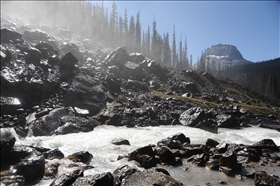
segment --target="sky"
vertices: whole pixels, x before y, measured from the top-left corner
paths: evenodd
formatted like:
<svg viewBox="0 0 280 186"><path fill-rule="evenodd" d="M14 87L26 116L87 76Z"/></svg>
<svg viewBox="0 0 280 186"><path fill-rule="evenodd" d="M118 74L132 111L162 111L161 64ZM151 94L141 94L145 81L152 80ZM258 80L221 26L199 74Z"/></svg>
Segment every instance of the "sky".
<svg viewBox="0 0 280 186"><path fill-rule="evenodd" d="M188 55L192 54L194 63L204 50L212 46L220 43L234 45L240 51L244 58L250 61L255 62L263 61L279 57L280 49L280 40L279 36L280 30L280 2L276 0L272 1L127 1L124 0L120 1L114 1L117 6L118 15L124 17L125 7L127 10L128 20L132 15L136 17L137 12L140 11L140 16L142 31L146 31L149 25L151 30L154 18L157 25L157 30L160 34L169 33L170 39L170 45L172 42L173 28L175 25L175 30L177 45L181 37L183 42L187 38ZM104 0L104 4L110 13L113 1L108 1ZM101 4L101 2L93 1L93 3Z"/></svg>

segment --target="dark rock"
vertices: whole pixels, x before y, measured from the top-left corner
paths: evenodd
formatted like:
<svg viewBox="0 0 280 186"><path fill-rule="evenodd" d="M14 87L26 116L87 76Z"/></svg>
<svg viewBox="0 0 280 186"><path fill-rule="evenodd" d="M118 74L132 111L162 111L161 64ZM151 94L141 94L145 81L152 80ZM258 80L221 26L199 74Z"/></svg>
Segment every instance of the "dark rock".
<svg viewBox="0 0 280 186"><path fill-rule="evenodd" d="M217 159L210 159L210 160L206 162L206 167L210 169L211 170L219 170L219 160Z"/></svg>
<svg viewBox="0 0 280 186"><path fill-rule="evenodd" d="M104 62L109 66L115 65L119 67L121 66L125 66L124 65L127 60L127 56L128 57L127 51L125 47L120 47L118 48L114 51L109 54L105 59Z"/></svg>
<svg viewBox="0 0 280 186"><path fill-rule="evenodd" d="M223 115L217 115L216 117L218 125L218 127L227 128L233 128L240 127L238 119L230 115L225 115L225 114Z"/></svg>
<svg viewBox="0 0 280 186"><path fill-rule="evenodd" d="M158 147L156 150L160 160L162 163L166 163L172 165L174 165L176 162L175 156L172 152L171 149L166 146L160 146L162 147Z"/></svg>
<svg viewBox="0 0 280 186"><path fill-rule="evenodd" d="M45 165L45 159L43 155L39 152L33 148L29 147L20 146L16 146L15 148L14 146L14 151L10 154L9 159L6 160L11 166L10 170L11 174L16 175L22 175L25 179L25 183L29 183L32 182L37 181L43 178Z"/></svg>
<svg viewBox="0 0 280 186"><path fill-rule="evenodd" d="M162 171L162 169L158 170L157 168L153 168L151 169L146 170L139 172L137 172L133 174L126 179L121 184L121 186L130 186L141 185L145 186L152 185L163 186L167 185L178 186L182 186L184 185L180 182L174 179L170 176L162 172L168 172L166 171Z"/></svg>
<svg viewBox="0 0 280 186"><path fill-rule="evenodd" d="M56 55L58 55L58 51L54 49L54 47L49 44L45 42L42 42L38 44L34 46L34 47L40 51L43 58L47 59L51 56ZM51 62L50 64L52 65Z"/></svg>
<svg viewBox="0 0 280 186"><path fill-rule="evenodd" d="M238 164L236 155L235 153L231 151L227 151L226 153L222 154L222 155L219 160L219 166L229 167L230 168L234 171L240 171L241 169L241 168L240 164Z"/></svg>
<svg viewBox="0 0 280 186"><path fill-rule="evenodd" d="M79 60L77 61L82 61L83 59L83 57L79 50L79 48L74 44L65 44L67 45L63 45L61 46L61 50L64 54L71 53L72 53L75 58Z"/></svg>
<svg viewBox="0 0 280 186"><path fill-rule="evenodd" d="M27 64L30 64L31 63L35 65L40 65L40 61L42 57L42 53L38 49L33 47L29 47L25 60Z"/></svg>
<svg viewBox="0 0 280 186"><path fill-rule="evenodd" d="M269 175L264 171L258 171L256 172L255 173L255 186L268 186L266 185L274 186L278 186L280 185L280 181L278 176L273 175Z"/></svg>
<svg viewBox="0 0 280 186"><path fill-rule="evenodd" d="M144 56L140 53L131 53L130 55L129 53L128 60L129 61L137 63L143 62L145 60L145 56Z"/></svg>
<svg viewBox="0 0 280 186"><path fill-rule="evenodd" d="M75 65L78 63L78 59L74 56L73 55L72 53L68 52L62 58L59 65L60 65L59 67L60 71L60 75L61 81L67 81L72 78L77 74L78 70Z"/></svg>
<svg viewBox="0 0 280 186"><path fill-rule="evenodd" d="M128 140L123 138L118 138L120 139L115 139L111 142L115 145L130 145L129 141Z"/></svg>
<svg viewBox="0 0 280 186"><path fill-rule="evenodd" d="M84 186L88 185L97 186L114 186L114 176L109 172L106 173L98 174L92 176L92 175L77 178L73 184L73 186L80 186L84 185Z"/></svg>
<svg viewBox="0 0 280 186"><path fill-rule="evenodd" d="M126 84L125 87L128 89L134 89L139 90L148 91L148 90L147 86L143 83L137 80L133 80L129 79Z"/></svg>
<svg viewBox="0 0 280 186"><path fill-rule="evenodd" d="M122 67L122 77L126 79L132 77L136 79L140 79L140 78L142 75L142 69L139 64L129 61L125 62L124 67Z"/></svg>
<svg viewBox="0 0 280 186"><path fill-rule="evenodd" d="M45 158L48 159L52 160L53 159L60 159L64 158L64 155L59 149L55 148L57 149L50 150L44 153L43 153Z"/></svg>
<svg viewBox="0 0 280 186"><path fill-rule="evenodd" d="M206 145L210 147L215 147L220 143L210 138L209 137L206 141Z"/></svg>
<svg viewBox="0 0 280 186"><path fill-rule="evenodd" d="M269 139L264 139L260 141L253 144L251 147L256 148L259 152L262 149L269 149L276 152L279 152L279 148L276 145L273 140Z"/></svg>
<svg viewBox="0 0 280 186"><path fill-rule="evenodd" d="M1 175L0 180L1 185L6 186L25 186L25 178L21 175L7 175L5 176Z"/></svg>
<svg viewBox="0 0 280 186"><path fill-rule="evenodd" d="M229 144L222 142L224 143L221 143L217 146L216 147L217 152L219 153L223 153L227 151L228 145Z"/></svg>
<svg viewBox="0 0 280 186"><path fill-rule="evenodd" d="M63 174L61 175L53 181L50 185L51 186L67 186L71 185L75 182L78 177L82 177L83 175L83 170L78 169L73 171L72 172Z"/></svg>
<svg viewBox="0 0 280 186"><path fill-rule="evenodd" d="M56 176L58 172L58 170L59 164L57 163L53 164L50 165L45 167L44 175L44 179L54 179Z"/></svg>
<svg viewBox="0 0 280 186"><path fill-rule="evenodd" d="M218 127L216 121L212 119L208 119L200 121L196 126L195 124L195 128L199 128L209 132L217 134L218 132Z"/></svg>
<svg viewBox="0 0 280 186"><path fill-rule="evenodd" d="M23 43L22 36L20 33L9 30L4 28L5 29L1 29L1 43L10 43L11 40L14 43ZM1 62L2 64L2 59Z"/></svg>
<svg viewBox="0 0 280 186"><path fill-rule="evenodd" d="M180 123L184 125L193 127L197 125L198 123L204 119L206 115L205 116L205 112L202 108L198 107L194 107L190 108L190 109L186 111L181 114L179 119Z"/></svg>
<svg viewBox="0 0 280 186"><path fill-rule="evenodd" d="M114 179L115 177L115 184L116 186L120 186L123 181L124 180L131 175L138 171L138 170L127 165L123 165L119 167L113 172Z"/></svg>
<svg viewBox="0 0 280 186"><path fill-rule="evenodd" d="M1 140L0 138L1 144L1 169L3 164L3 163L6 159L11 153L15 143L16 139L13 137L12 136L2 139L2 137L1 135ZM3 131L0 132L3 133ZM4 134L0 134L2 135Z"/></svg>
<svg viewBox="0 0 280 186"><path fill-rule="evenodd" d="M219 169L219 171L224 173L225 174L229 176L233 176L234 174L234 170L232 168L223 166L220 166Z"/></svg>
<svg viewBox="0 0 280 186"><path fill-rule="evenodd" d="M106 102L106 94L103 89L104 87L92 77L79 74L74 78L72 82L68 84L64 82L65 86L61 84L61 88L63 96L63 101L65 105L79 108L88 110L89 111L89 115L94 115L100 112Z"/></svg>
<svg viewBox="0 0 280 186"><path fill-rule="evenodd" d="M82 151L78 152L68 156L68 158L74 162L82 162L86 164L90 163L91 160L93 156L89 152L85 151Z"/></svg>
<svg viewBox="0 0 280 186"><path fill-rule="evenodd" d="M129 154L129 161L134 160L139 163L141 167L148 168L154 167L157 163L158 162L156 158L155 157L155 153L152 148L151 146L146 146L137 149Z"/></svg>
<svg viewBox="0 0 280 186"><path fill-rule="evenodd" d="M178 133L172 136L171 137L172 140L179 140L182 144L185 143L189 143L190 145L190 138L185 136L183 133Z"/></svg>
<svg viewBox="0 0 280 186"><path fill-rule="evenodd" d="M203 153L202 154L198 154L194 155L187 159L188 161L197 166L205 166L206 162L209 160L209 156L207 154Z"/></svg>

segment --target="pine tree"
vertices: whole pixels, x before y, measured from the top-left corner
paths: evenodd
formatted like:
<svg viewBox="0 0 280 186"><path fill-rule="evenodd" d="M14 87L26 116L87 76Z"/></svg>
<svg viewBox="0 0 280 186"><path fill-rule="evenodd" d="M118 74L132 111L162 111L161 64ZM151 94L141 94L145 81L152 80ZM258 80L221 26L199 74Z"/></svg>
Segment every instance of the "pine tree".
<svg viewBox="0 0 280 186"><path fill-rule="evenodd" d="M140 12L139 10L137 14L136 25L136 29L135 38L136 36L135 41L135 48L136 52L141 52L141 31L140 16Z"/></svg>
<svg viewBox="0 0 280 186"><path fill-rule="evenodd" d="M157 55L157 46L158 48L157 44L158 46L157 39L157 34L158 36L156 26L156 22L154 19L153 23L153 27L152 38L152 42L151 51L153 56L158 56ZM156 58L158 57L154 57Z"/></svg>
<svg viewBox="0 0 280 186"><path fill-rule="evenodd" d="M131 16L130 20L129 29L129 41L128 50L134 52L135 52L135 29L134 16Z"/></svg>
<svg viewBox="0 0 280 186"><path fill-rule="evenodd" d="M191 54L190 56L190 60L189 69L192 69L193 67L193 58Z"/></svg>
<svg viewBox="0 0 280 186"><path fill-rule="evenodd" d="M190 67L188 56L187 41L186 37L185 39L185 43L183 55L184 69L190 69L190 68L189 65Z"/></svg>
<svg viewBox="0 0 280 186"><path fill-rule="evenodd" d="M111 45L113 45L113 47L116 42L116 27L117 11L117 7L115 3L116 2L113 2L112 7L112 11L110 17L109 29L109 33L108 37L109 35Z"/></svg>
<svg viewBox="0 0 280 186"><path fill-rule="evenodd" d="M176 41L175 28L175 24L174 27L173 35L172 50L172 67L174 67L175 68L177 63L176 50Z"/></svg>
<svg viewBox="0 0 280 186"><path fill-rule="evenodd" d="M125 7L125 10L123 22L124 37L125 41L124 42L127 48L129 45L129 38L128 23L127 10Z"/></svg>
<svg viewBox="0 0 280 186"><path fill-rule="evenodd" d="M169 42L169 35L168 32L165 36L164 34L163 48L164 46L163 51L163 64L166 66L170 67L171 65L171 52Z"/></svg>

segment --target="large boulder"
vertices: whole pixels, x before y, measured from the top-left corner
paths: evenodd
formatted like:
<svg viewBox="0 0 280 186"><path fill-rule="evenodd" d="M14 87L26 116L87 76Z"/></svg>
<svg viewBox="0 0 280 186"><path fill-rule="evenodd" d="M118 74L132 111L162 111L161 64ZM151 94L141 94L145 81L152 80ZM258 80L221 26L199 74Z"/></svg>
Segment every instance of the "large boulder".
<svg viewBox="0 0 280 186"><path fill-rule="evenodd" d="M179 119L180 123L184 125L193 127L195 126L206 117L205 111L202 108L198 107L193 107L189 109L181 114Z"/></svg>
<svg viewBox="0 0 280 186"><path fill-rule="evenodd" d="M43 178L45 166L45 159L42 153L41 153L33 148L25 146L14 146L12 151L9 155L9 156L5 158L5 162L1 164L1 169L5 169L3 170L5 171L1 172L1 176L8 178L7 176L19 176L20 180L19 181L23 179L25 183L29 183L32 182L37 181ZM7 165L11 165L9 166L7 170Z"/></svg>
<svg viewBox="0 0 280 186"><path fill-rule="evenodd" d="M106 103L106 94L104 91L104 87L95 78L81 74L78 74L73 80L73 81L68 83L64 82L61 84L61 88L63 96L63 100L64 104L68 106L77 107L81 109L85 109L89 111L89 115L94 115L98 113L99 113Z"/></svg>
<svg viewBox="0 0 280 186"><path fill-rule="evenodd" d="M93 155L87 151L79 151L81 152L74 153L68 156L68 158L74 162L81 162L86 164L90 163L91 159L92 159Z"/></svg>
<svg viewBox="0 0 280 186"><path fill-rule="evenodd" d="M4 28L5 29L1 29L1 44L4 43L8 43L12 42L16 44L17 43L23 43L22 36L20 33Z"/></svg>
<svg viewBox="0 0 280 186"><path fill-rule="evenodd" d="M108 66L110 66L115 65L119 67L124 66L124 65L126 62L128 57L127 50L125 47L120 47L118 48L114 51L112 52L108 55L107 56L104 61Z"/></svg>
<svg viewBox="0 0 280 186"><path fill-rule="evenodd" d="M114 177L111 172L107 172L105 173L93 175L87 175L89 176L81 177L77 178L73 184L73 186L84 186L88 185L95 186L114 186Z"/></svg>
<svg viewBox="0 0 280 186"><path fill-rule="evenodd" d="M155 167L158 162L158 161L155 157L155 153L152 148L151 146L146 146L137 149L129 154L129 161L134 160L139 163L141 167L148 168Z"/></svg>
<svg viewBox="0 0 280 186"><path fill-rule="evenodd" d="M146 186L151 185L164 186L168 185L177 186L183 186L183 183L180 182L172 178L169 174L165 169L153 168L139 172L137 172L126 178L121 184L121 186L130 186L141 185Z"/></svg>
<svg viewBox="0 0 280 186"><path fill-rule="evenodd" d="M75 182L78 177L82 177L83 175L83 170L79 169L77 169L73 171L68 173L65 173L61 175L53 181L50 185L51 186L67 186L71 185Z"/></svg>
<svg viewBox="0 0 280 186"><path fill-rule="evenodd" d="M29 134L35 136L43 136L57 134L64 134L82 132L88 132L93 130L95 126L99 125L99 122L91 118L80 117L75 115L72 111L66 108L56 108L48 113L48 114L41 117L37 119L36 118L34 113L28 116L27 125L29 125Z"/></svg>

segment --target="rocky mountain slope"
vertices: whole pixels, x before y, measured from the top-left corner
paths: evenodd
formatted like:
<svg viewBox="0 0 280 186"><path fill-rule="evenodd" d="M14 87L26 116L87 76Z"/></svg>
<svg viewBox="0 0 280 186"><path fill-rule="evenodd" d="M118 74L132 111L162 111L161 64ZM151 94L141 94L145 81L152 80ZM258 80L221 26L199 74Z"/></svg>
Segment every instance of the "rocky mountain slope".
<svg viewBox="0 0 280 186"><path fill-rule="evenodd" d="M246 64L248 64L253 63L243 58L242 54L240 52L236 47L236 46L225 44L216 44L218 45L214 45L209 48L206 49L204 53L204 59L205 57L206 61L209 56L210 65L210 69L214 71L218 70L220 65L221 70L225 70L231 66L236 66Z"/></svg>
<svg viewBox="0 0 280 186"><path fill-rule="evenodd" d="M1 129L13 127L20 137L37 136L60 135L71 133L92 131L97 126L102 124L128 127L141 126L170 125L183 125L195 127L215 133L222 127L231 128L249 127L253 125L280 130L279 121L279 107L275 105L268 105L266 101L257 99L257 94L227 79L221 78L216 78L210 74L202 72L168 69L141 54L135 53L128 53L126 47L120 47L114 50L102 49L87 40L83 40L76 36L71 36L71 39L51 35L44 26L40 30L31 26L6 19L1 22L1 112L0 125ZM29 147L13 147L15 138L1 136L1 156L7 159L1 158L1 180L4 174L6 180L13 179L14 182L31 182L44 176L44 160L48 158L48 152L57 156L62 154L48 149ZM149 147L130 154L130 159L146 164L151 155L155 156L153 149ZM144 176L149 174L154 180L163 175L166 179L165 184L171 182L181 185L169 177L165 170L157 169L156 171L148 170L138 174ZM54 181L52 185L57 185L67 179L75 180L79 177L86 179L79 170ZM71 158L84 163L90 161L90 154L83 152L75 154ZM115 179L110 172L91 178L97 180L105 177L110 183ZM9 177L13 172L8 171L10 165L16 170L18 177ZM232 171L238 170L236 160L232 166ZM169 150L163 149L156 154L159 155L166 152L170 154ZM189 151L193 150L197 152L195 147L190 147ZM33 160L37 161L35 170ZM276 150L275 144L269 141ZM178 160L179 156L171 155ZM64 30L55 29L57 31L64 32ZM32 173L25 173L32 169ZM252 152L257 153L258 148ZM223 153L228 149L223 148ZM197 151L207 150L203 148ZM154 163L159 163L157 159ZM21 159L25 160L21 163Z"/></svg>

